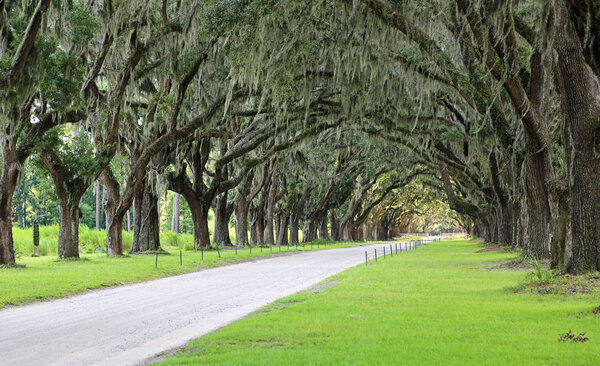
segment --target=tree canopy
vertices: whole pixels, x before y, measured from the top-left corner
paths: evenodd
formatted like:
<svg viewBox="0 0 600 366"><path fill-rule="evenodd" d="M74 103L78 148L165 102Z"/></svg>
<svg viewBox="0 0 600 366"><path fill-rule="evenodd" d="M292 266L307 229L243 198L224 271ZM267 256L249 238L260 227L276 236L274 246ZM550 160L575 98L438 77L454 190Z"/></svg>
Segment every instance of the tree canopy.
<svg viewBox="0 0 600 366"><path fill-rule="evenodd" d="M538 257L551 257L553 265L575 273L600 269L600 230L594 220L600 212L598 138L600 107L597 3L566 0L547 1L331 0L122 1L112 0L26 1L0 0L0 222L0 264L14 264L12 222L26 223L26 205L59 215L59 256L79 257L78 227L102 182L108 255L123 255L122 231L125 218L133 210L134 236L131 253L159 249L159 200L169 190L183 197L190 214L196 248L210 245L209 210L216 215L212 243L232 244L227 229L233 214L238 245L298 242L300 228L306 242L321 237L339 240L384 239L401 230L447 230L457 225L488 240L520 248ZM55 208L43 203L54 198ZM47 213L36 214L45 221Z"/></svg>

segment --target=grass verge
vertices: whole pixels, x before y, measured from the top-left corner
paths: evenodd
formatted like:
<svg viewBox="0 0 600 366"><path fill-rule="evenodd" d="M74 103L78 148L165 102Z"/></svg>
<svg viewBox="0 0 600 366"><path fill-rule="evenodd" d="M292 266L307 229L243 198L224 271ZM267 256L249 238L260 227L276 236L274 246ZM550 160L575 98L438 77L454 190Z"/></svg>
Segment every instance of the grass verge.
<svg viewBox="0 0 600 366"><path fill-rule="evenodd" d="M432 364L437 365L536 365L545 364L586 365L597 364L600 339L600 310L596 310L600 300L599 292L584 294L545 294L515 292L515 287L529 280L529 271L502 269L491 270L489 266L516 258L517 254L500 251L476 252L481 249L481 244L465 241L431 243L414 251L387 258L374 265L357 267L333 277L334 285L305 291L278 301L243 319L195 341L160 364L165 365L348 365ZM586 342L560 341L571 329L574 334L585 333Z"/></svg>

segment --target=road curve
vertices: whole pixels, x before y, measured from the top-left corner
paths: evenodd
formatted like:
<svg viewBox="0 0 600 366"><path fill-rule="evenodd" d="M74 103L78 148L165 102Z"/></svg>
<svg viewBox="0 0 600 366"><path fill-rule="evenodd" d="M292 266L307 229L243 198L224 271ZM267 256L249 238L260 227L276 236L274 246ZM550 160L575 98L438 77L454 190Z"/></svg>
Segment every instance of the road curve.
<svg viewBox="0 0 600 366"><path fill-rule="evenodd" d="M278 299L307 288L339 272L364 262L364 253L367 248L372 258L374 247L381 256L383 243L376 246L344 248L306 252L231 265L142 283L95 291L73 297L0 310L0 365L125 365L138 364L160 352L181 346L190 341L238 319Z"/></svg>

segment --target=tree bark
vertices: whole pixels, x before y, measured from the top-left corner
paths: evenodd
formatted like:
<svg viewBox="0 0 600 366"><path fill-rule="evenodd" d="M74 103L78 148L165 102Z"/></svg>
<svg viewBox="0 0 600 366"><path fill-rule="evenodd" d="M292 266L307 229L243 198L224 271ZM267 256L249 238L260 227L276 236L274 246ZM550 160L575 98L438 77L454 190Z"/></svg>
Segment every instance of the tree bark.
<svg viewBox="0 0 600 366"><path fill-rule="evenodd" d="M271 183L268 192L267 203L267 207L265 217L265 225L264 229L263 240L265 244L275 244L274 235L274 206L275 202L276 187L275 180L276 174L273 174Z"/></svg>
<svg viewBox="0 0 600 366"><path fill-rule="evenodd" d="M350 223L346 221L347 222L342 222L340 226L340 232L341 240L347 242L352 241L357 239L353 236L354 226Z"/></svg>
<svg viewBox="0 0 600 366"><path fill-rule="evenodd" d="M214 207L214 213L215 221L214 225L213 242L220 245L232 245L229 233L229 226L230 210L228 210L228 192L224 192L219 196L217 198L216 203Z"/></svg>
<svg viewBox="0 0 600 366"><path fill-rule="evenodd" d="M289 222L289 242L291 245L295 245L299 243L299 226L298 217L294 210L293 209L291 215L290 213Z"/></svg>
<svg viewBox="0 0 600 366"><path fill-rule="evenodd" d="M127 217L127 232L130 233L131 233L131 214L130 210L128 210L126 215Z"/></svg>
<svg viewBox="0 0 600 366"><path fill-rule="evenodd" d="M264 211L260 207L256 212L255 228L256 234L256 242L253 244L266 244L266 241L264 239L265 222L264 217Z"/></svg>
<svg viewBox="0 0 600 366"><path fill-rule="evenodd" d="M329 218L331 235L331 239L334 241L339 241L340 239L340 225L338 219L337 221L336 213L334 209L329 210Z"/></svg>
<svg viewBox="0 0 600 366"><path fill-rule="evenodd" d="M4 153L4 165L0 173L0 265L6 265L11 266L15 264L15 257L13 244L12 221L11 213L12 201L20 172L20 164L13 160L14 152L6 146Z"/></svg>
<svg viewBox="0 0 600 366"><path fill-rule="evenodd" d="M112 210L107 210L107 225L107 240L106 245L107 255L112 256L122 256L123 254L122 236L123 224L123 216L114 215Z"/></svg>
<svg viewBox="0 0 600 366"><path fill-rule="evenodd" d="M529 143L526 148L524 189L525 195L524 199L526 203L523 207L526 211L527 218L525 227L527 240L523 243L525 244L524 250L531 253L537 257L544 258L550 257L552 245L553 219L549 194L546 184L546 179L552 175L552 171L550 157L547 151L548 147L544 147L540 145Z"/></svg>
<svg viewBox="0 0 600 366"><path fill-rule="evenodd" d="M111 170L107 168L101 174L99 179L103 184L104 189L103 190L106 197L104 207L106 214L106 247L107 255L112 256L122 256L123 254L122 236L123 220L123 215L118 213L117 209L117 205L120 199L120 186L113 174Z"/></svg>
<svg viewBox="0 0 600 366"><path fill-rule="evenodd" d="M567 269L570 273L581 273L600 269L600 226L597 221L600 216L600 85L598 77L586 61L583 53L582 44L572 20L571 10L564 0L559 0L556 12L557 16L557 26L555 44L558 56L558 78L563 112L565 116L565 150L567 157L572 237L572 258Z"/></svg>
<svg viewBox="0 0 600 366"><path fill-rule="evenodd" d="M70 197L61 199L61 203L59 207L59 238L58 255L62 258L79 258L79 238L78 233L79 221L81 217L81 212L79 208L79 198L75 197L71 200Z"/></svg>
<svg viewBox="0 0 600 366"><path fill-rule="evenodd" d="M254 223L252 223L250 229L250 236L249 243L252 245L257 245L257 231L256 224Z"/></svg>
<svg viewBox="0 0 600 366"><path fill-rule="evenodd" d="M288 226L289 220L287 219L289 218L284 215L277 215L278 223L278 230L276 242L277 245L288 245Z"/></svg>
<svg viewBox="0 0 600 366"><path fill-rule="evenodd" d="M171 231L175 233L179 234L180 230L180 217L179 198L179 194L175 192L174 194L173 192L173 206L171 224Z"/></svg>
<svg viewBox="0 0 600 366"><path fill-rule="evenodd" d="M97 181L95 187L96 208L95 212L96 216L96 230L100 232L100 221L102 201L100 193L100 183L101 182Z"/></svg>
<svg viewBox="0 0 600 366"><path fill-rule="evenodd" d="M12 221L10 217L10 213L7 217L3 211L0 215L0 265L15 265L15 257L13 248L12 225Z"/></svg>
<svg viewBox="0 0 600 366"><path fill-rule="evenodd" d="M318 226L316 220L311 219L309 220L305 220L303 224L303 242L308 243L314 241L317 237L317 230Z"/></svg>
<svg viewBox="0 0 600 366"><path fill-rule="evenodd" d="M81 198L90 184L80 177L75 177L70 174L61 161L51 150L46 149L39 155L51 176L54 183L55 189L60 202L59 207L59 230L58 253L59 257L64 258L78 258L79 254L78 229L81 216L81 211L79 205Z"/></svg>
<svg viewBox="0 0 600 366"><path fill-rule="evenodd" d="M319 238L325 240L329 240L329 233L327 223L327 216L324 215L320 221L319 228Z"/></svg>
<svg viewBox="0 0 600 366"><path fill-rule="evenodd" d="M248 205L245 199L245 197L241 197L236 204L235 209L235 221L236 243L237 246L247 246L249 242L248 241Z"/></svg>
<svg viewBox="0 0 600 366"><path fill-rule="evenodd" d="M160 249L159 225L158 206L158 199L147 184L146 180L144 184L140 185L136 193L135 200L134 231L132 245L129 253L142 253L148 251L155 251Z"/></svg>
<svg viewBox="0 0 600 366"><path fill-rule="evenodd" d="M192 202L186 199L191 210L194 232L194 245L195 249L206 248L211 246L208 220L208 208L203 206L201 203Z"/></svg>

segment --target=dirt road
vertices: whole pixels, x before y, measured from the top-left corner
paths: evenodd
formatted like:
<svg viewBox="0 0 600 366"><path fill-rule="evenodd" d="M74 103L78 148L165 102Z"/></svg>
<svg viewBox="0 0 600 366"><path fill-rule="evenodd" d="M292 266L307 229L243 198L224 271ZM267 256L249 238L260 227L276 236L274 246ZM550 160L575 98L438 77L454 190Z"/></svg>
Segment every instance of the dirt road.
<svg viewBox="0 0 600 366"><path fill-rule="evenodd" d="M371 257L374 246L315 251L248 262L126 286L90 292L79 296L0 310L0 365L125 365L142 363L157 353L177 347L238 319L278 299L307 288L341 271L364 262L364 252L368 248ZM383 244L376 246L380 255Z"/></svg>

